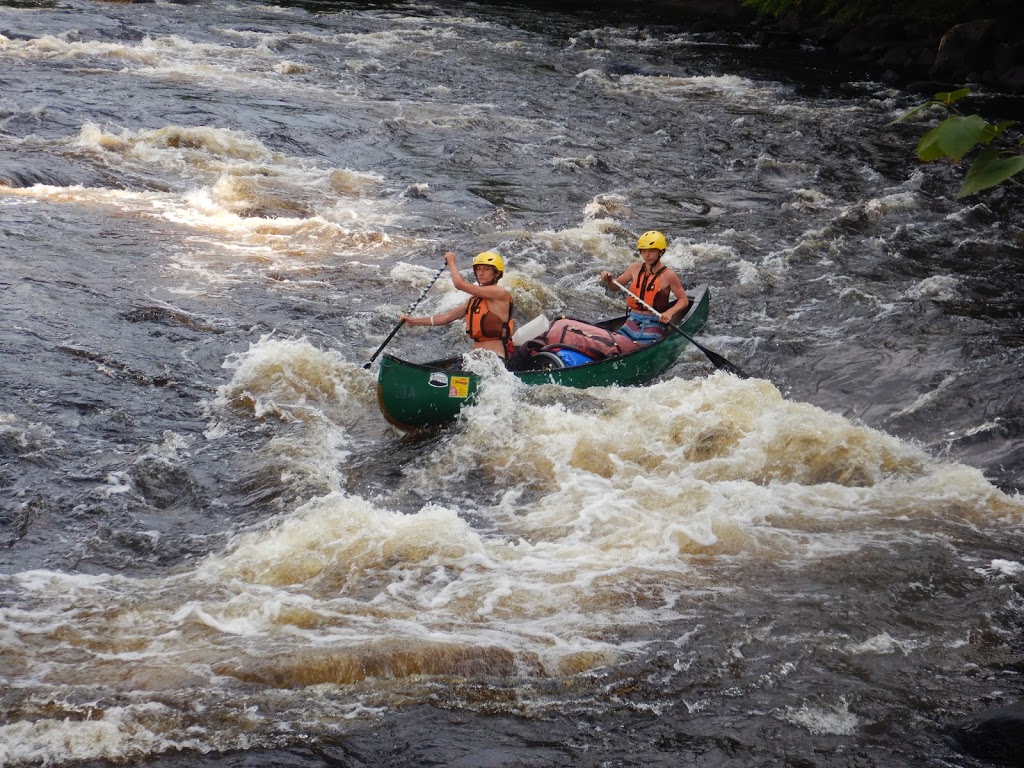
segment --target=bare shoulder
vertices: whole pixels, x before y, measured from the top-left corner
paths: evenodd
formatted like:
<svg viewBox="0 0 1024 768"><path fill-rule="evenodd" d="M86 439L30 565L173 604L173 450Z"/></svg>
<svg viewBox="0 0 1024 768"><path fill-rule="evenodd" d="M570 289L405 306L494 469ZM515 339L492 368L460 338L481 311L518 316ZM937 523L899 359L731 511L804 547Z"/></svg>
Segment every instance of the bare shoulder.
<svg viewBox="0 0 1024 768"><path fill-rule="evenodd" d="M675 287L684 288L680 277L674 269L669 268L666 272L667 281L666 281L669 287Z"/></svg>
<svg viewBox="0 0 1024 768"><path fill-rule="evenodd" d="M500 285L490 285L486 286L478 286L480 292L478 295L490 301L505 302L512 302L512 297L509 291Z"/></svg>

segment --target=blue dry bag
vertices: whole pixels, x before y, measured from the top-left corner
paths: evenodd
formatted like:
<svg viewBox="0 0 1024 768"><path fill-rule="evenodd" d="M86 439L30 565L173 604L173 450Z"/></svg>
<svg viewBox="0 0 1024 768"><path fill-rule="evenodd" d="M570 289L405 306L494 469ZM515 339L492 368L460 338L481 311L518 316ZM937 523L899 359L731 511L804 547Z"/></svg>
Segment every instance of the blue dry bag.
<svg viewBox="0 0 1024 768"><path fill-rule="evenodd" d="M575 350L563 349L559 349L556 353L563 361L566 367L571 367L581 365L591 362L593 359Z"/></svg>

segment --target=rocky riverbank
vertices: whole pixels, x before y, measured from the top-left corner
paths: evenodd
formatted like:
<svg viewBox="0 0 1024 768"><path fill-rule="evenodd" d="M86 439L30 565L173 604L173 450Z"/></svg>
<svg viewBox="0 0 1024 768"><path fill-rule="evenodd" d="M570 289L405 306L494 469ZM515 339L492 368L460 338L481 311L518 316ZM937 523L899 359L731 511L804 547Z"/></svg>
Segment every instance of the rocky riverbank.
<svg viewBox="0 0 1024 768"><path fill-rule="evenodd" d="M888 17L877 17L857 25L846 26L823 23L809 23L794 19L767 19L759 17L750 22L758 28L753 37L758 44L774 47L815 46L848 60L863 63L866 68L879 72L882 79L929 95L937 90L968 85L974 89L1024 94L1024 36L1019 23L998 19L974 19L947 26Z"/></svg>
<svg viewBox="0 0 1024 768"><path fill-rule="evenodd" d="M621 20L679 25L706 34L712 41L721 34L723 42L734 43L737 36L762 46L784 50L818 49L864 68L866 75L930 96L941 89L971 86L972 90L1024 94L1024 25L1016 18L966 18L944 24L881 15L857 24L842 25L813 17L772 17L758 14L739 0L651 0L642 4L617 0L519 0L503 0L500 4L532 5L541 8L580 13L610 14Z"/></svg>

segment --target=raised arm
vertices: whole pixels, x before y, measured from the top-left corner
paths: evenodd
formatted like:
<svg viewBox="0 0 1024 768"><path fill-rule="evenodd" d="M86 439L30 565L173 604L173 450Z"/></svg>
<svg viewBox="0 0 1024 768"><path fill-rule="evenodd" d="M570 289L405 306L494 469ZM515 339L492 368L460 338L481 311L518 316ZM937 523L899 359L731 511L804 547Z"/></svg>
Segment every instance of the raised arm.
<svg viewBox="0 0 1024 768"><path fill-rule="evenodd" d="M453 252L447 252L445 257L454 287L459 290L476 297L490 300L503 301L508 301L508 292L497 284L487 285L480 285L474 282L467 281L460 273L457 266L457 255Z"/></svg>

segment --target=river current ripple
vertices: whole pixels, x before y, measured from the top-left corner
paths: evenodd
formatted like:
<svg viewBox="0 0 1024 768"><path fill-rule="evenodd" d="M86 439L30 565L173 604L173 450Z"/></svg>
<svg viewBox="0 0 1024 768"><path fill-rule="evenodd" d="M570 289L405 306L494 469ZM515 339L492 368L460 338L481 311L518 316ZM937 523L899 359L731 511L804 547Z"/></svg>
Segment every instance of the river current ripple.
<svg viewBox="0 0 1024 768"><path fill-rule="evenodd" d="M795 57L647 21L463 3L271 4L222 0L124 5L76 0L0 1L0 765L197 765L229 757L234 766L604 765L982 766L999 751L956 739L964 718L1020 701L1024 643L1022 317L1024 214L1014 185L955 202L960 169L915 164L912 145L939 114L890 125L916 98L805 51ZM710 284L713 310L701 341L754 376L744 381L717 371L695 350L649 388L576 391L523 387L483 358L481 400L449 431L403 436L380 417L367 360L453 248L466 266L478 250L499 249L521 321L541 313L607 317L621 306L599 288L597 273L629 263L638 233L655 227L670 236L665 259L689 285ZM466 345L455 326L400 331L388 349L416 360ZM427 294L419 310L439 312L460 300L445 276Z"/></svg>

